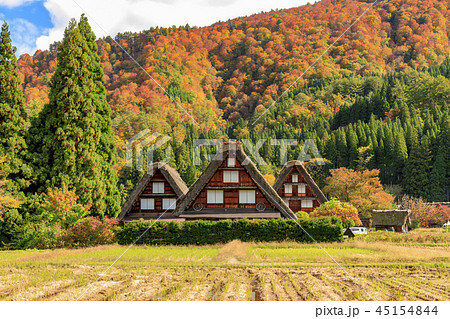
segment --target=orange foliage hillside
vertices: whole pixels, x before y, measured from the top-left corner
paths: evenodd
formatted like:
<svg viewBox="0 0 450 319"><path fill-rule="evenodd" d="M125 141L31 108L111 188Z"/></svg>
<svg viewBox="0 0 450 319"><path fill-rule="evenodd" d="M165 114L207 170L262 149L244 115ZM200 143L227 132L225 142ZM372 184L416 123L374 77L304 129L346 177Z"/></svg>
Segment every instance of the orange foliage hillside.
<svg viewBox="0 0 450 319"><path fill-rule="evenodd" d="M110 37L98 40L99 53L104 66L108 98L113 111L113 118L132 117L135 121L153 129L164 130L166 125L181 120L187 122L191 120L184 110L191 114L202 127L209 128L223 125L224 119L232 121L251 116L256 110L267 106L318 58L350 25L369 6L371 1L341 0L323 0L318 3L285 10L268 12L218 23L208 27L192 28L188 26L177 28L158 28L135 33L118 34L115 39L169 94L164 93L139 66L134 63ZM354 74L379 74L407 68L419 68L440 64L450 52L446 22L450 17L446 0L390 0L380 2L366 13L323 57L295 86L302 87L308 81L334 78ZM24 54L19 61L24 90L29 109L39 109L47 100L47 86L56 63L56 44L48 51L37 51L33 57ZM132 133L116 124L116 134L126 137ZM320 112L329 112L332 106L316 106ZM168 94L177 101L178 106L169 99ZM138 117L142 112L146 118ZM309 111L298 109L302 113Z"/></svg>

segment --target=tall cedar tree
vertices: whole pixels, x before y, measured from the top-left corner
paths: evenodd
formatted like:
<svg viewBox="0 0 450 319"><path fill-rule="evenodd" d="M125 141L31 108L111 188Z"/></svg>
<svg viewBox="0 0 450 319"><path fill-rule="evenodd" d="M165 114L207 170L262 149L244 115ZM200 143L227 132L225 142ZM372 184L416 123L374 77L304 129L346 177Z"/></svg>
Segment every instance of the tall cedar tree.
<svg viewBox="0 0 450 319"><path fill-rule="evenodd" d="M11 45L10 33L7 23L3 23L0 36L0 156L6 157L5 161L2 168L4 174L10 179L6 188L11 191L16 192L23 189L27 183L26 178L30 176L30 168L24 160L27 150L25 139L27 118L24 106L24 98L21 86L21 81L18 72L18 66L15 54L16 48Z"/></svg>
<svg viewBox="0 0 450 319"><path fill-rule="evenodd" d="M50 85L49 102L32 125L30 129L30 147L33 151L32 159L35 166L35 188L39 191L44 191L49 187L61 187L65 184L70 189L74 189L82 204L92 205L90 214L116 216L119 210L120 199L117 187L117 175L113 167L116 160L116 154L110 116L111 111L106 99L102 65L98 56L95 37L86 19L83 15L78 24L73 19L65 31L64 38L59 48L57 69L52 78Z"/></svg>
<svg viewBox="0 0 450 319"><path fill-rule="evenodd" d="M420 197L426 200L430 200L429 184L430 186L429 176L431 157L430 151L418 139L416 130L414 130L412 140L411 151L405 166L404 171L403 187L406 193L414 197Z"/></svg>

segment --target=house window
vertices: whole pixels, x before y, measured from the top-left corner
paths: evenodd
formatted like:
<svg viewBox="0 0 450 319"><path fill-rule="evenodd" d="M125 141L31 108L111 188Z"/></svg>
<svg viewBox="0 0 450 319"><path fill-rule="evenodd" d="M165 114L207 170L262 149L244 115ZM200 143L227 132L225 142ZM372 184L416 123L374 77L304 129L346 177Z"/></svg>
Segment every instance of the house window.
<svg viewBox="0 0 450 319"><path fill-rule="evenodd" d="M154 200L152 197L151 199L147 198L141 198L140 200L140 204L141 210L154 210Z"/></svg>
<svg viewBox="0 0 450 319"><path fill-rule="evenodd" d="M292 194L292 185L285 185L285 193L288 194Z"/></svg>
<svg viewBox="0 0 450 319"><path fill-rule="evenodd" d="M163 198L162 203L162 209L168 209L172 210L176 208L176 199L174 198Z"/></svg>
<svg viewBox="0 0 450 319"><path fill-rule="evenodd" d="M239 181L239 172L237 171L224 171L223 174L223 179L224 183L238 183Z"/></svg>
<svg viewBox="0 0 450 319"><path fill-rule="evenodd" d="M292 181L293 183L297 183L298 181L298 176L299 175L296 174L292 175Z"/></svg>
<svg viewBox="0 0 450 319"><path fill-rule="evenodd" d="M255 199L255 190L239 190L239 203L244 204L253 204L256 202Z"/></svg>
<svg viewBox="0 0 450 319"><path fill-rule="evenodd" d="M164 193L164 182L153 182L153 193Z"/></svg>
<svg viewBox="0 0 450 319"><path fill-rule="evenodd" d="M208 190L207 193L207 203L210 204L222 204L223 202L223 190Z"/></svg>
<svg viewBox="0 0 450 319"><path fill-rule="evenodd" d="M230 167L235 167L236 163L236 159L231 157L229 157L227 161L227 166Z"/></svg>
<svg viewBox="0 0 450 319"><path fill-rule="evenodd" d="M298 185L298 193L301 194L305 194L306 192L306 190L305 185Z"/></svg>
<svg viewBox="0 0 450 319"><path fill-rule="evenodd" d="M304 208L313 208L313 200L302 200L301 203L301 207Z"/></svg>

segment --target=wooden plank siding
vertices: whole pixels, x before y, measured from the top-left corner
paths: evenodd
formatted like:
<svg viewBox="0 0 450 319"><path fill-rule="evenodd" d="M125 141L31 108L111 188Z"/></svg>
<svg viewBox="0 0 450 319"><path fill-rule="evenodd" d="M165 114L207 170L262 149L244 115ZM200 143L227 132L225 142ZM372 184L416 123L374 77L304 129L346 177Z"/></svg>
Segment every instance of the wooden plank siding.
<svg viewBox="0 0 450 319"><path fill-rule="evenodd" d="M163 212L164 214L160 219L173 218L172 213L173 209L169 210L163 209L162 206L163 198L178 198L174 190L167 181L163 174L158 170L153 176L145 187L143 191L140 196L133 205L127 218L130 220L142 218L147 219L154 219L159 218ZM141 203L140 198L154 198L154 209L150 210L145 209L141 209ZM158 194L153 193L153 182L164 182L164 193Z"/></svg>
<svg viewBox="0 0 450 319"><path fill-rule="evenodd" d="M316 207L321 206L315 195L312 189L308 184L307 181L295 165L284 180L280 188L277 193L280 197L284 199L289 199L289 204L288 205L293 212L303 211L308 212L312 212ZM297 199L299 197L305 197L305 199L313 198L313 208L306 208L301 206L301 199ZM285 193L285 185L292 185L292 193ZM300 184L305 184L305 192L299 193ZM298 182L293 182L292 175L298 175ZM296 197L296 199L290 199L292 197Z"/></svg>
<svg viewBox="0 0 450 319"><path fill-rule="evenodd" d="M197 203L202 203L203 209L218 208L234 208L255 210L258 203L263 203L267 209L273 208L270 203L259 189L251 177L243 167L240 162L236 159L235 167L227 167L228 161L226 157L225 159L211 178L200 192L198 196L188 208L187 211L194 211L194 205ZM215 204L207 203L207 193L208 189L223 190L223 204ZM239 203L239 190L255 190L255 204L247 204ZM223 173L225 171L237 171L239 176L238 178L238 182L234 183L224 182Z"/></svg>

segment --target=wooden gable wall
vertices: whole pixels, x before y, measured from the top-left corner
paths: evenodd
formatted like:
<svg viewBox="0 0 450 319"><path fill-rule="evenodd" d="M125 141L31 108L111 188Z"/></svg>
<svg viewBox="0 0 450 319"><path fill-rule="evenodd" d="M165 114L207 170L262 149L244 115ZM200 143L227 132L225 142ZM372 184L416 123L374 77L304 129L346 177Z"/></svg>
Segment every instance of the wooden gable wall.
<svg viewBox="0 0 450 319"><path fill-rule="evenodd" d="M192 210L194 205L197 203L202 203L203 209L214 208L237 208L246 209L244 208L255 210L257 203L264 203L267 210L273 207L260 190L237 158L234 167L228 167L228 158L226 158L219 167L218 169L200 192L196 199L192 203L187 210ZM239 190L255 190L255 204L243 204L239 203ZM207 202L207 190L223 190L223 204L212 204ZM224 178L223 175L225 171L238 171L239 175L238 182L234 183L224 182Z"/></svg>
<svg viewBox="0 0 450 319"><path fill-rule="evenodd" d="M172 198L177 199L177 195L165 177L162 173L160 169L158 169L149 181L141 194L136 200L127 216L127 219L138 219L142 218L147 219L154 219L158 218L161 214L165 212L166 213L160 219L173 218L172 213L173 210L167 210L162 208L163 198ZM154 209L152 210L141 209L141 198L154 198ZM164 182L164 194L153 194L153 182Z"/></svg>
<svg viewBox="0 0 450 319"><path fill-rule="evenodd" d="M293 166L291 170L283 182L282 185L278 191L279 196L284 199L289 200L289 204L288 205L294 213L299 211L312 212L314 208L315 208L321 205L317 198L310 186L302 174L296 166ZM313 199L313 208L308 208L302 207L302 198L309 199ZM292 185L292 193L285 193L285 184ZM299 184L305 184L305 193L299 193ZM293 182L292 175L298 175L298 182L296 183Z"/></svg>

